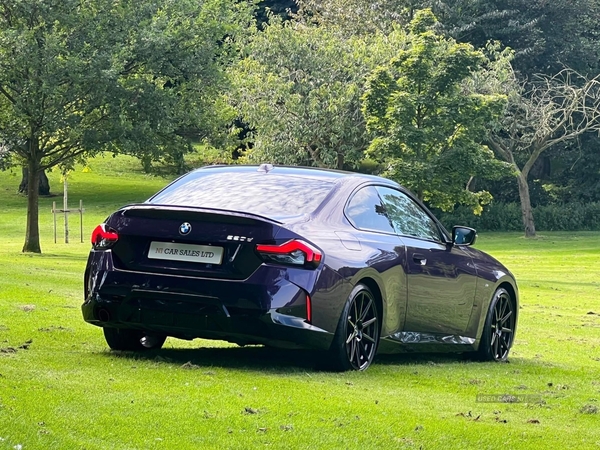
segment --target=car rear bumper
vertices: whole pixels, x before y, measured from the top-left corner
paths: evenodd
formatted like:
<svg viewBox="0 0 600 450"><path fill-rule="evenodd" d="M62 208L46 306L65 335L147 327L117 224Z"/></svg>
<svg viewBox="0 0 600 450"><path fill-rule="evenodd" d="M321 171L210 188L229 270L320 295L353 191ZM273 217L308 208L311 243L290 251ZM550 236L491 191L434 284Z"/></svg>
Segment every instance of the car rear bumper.
<svg viewBox="0 0 600 450"><path fill-rule="evenodd" d="M225 340L241 344L264 344L281 347L321 349L326 351L330 346L334 334L309 323L306 318L306 291L281 276L281 270L270 268L258 271L249 279L241 281L206 279L117 270L110 263L98 271L93 264L86 280L86 298L82 307L84 321L98 326L136 329L186 339L201 338Z"/></svg>

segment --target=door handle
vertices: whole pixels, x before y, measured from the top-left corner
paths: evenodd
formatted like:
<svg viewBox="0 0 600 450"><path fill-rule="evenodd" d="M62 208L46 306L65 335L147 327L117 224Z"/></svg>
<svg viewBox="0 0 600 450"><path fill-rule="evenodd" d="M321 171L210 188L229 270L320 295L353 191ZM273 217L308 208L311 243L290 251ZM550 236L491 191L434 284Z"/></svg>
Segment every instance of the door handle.
<svg viewBox="0 0 600 450"><path fill-rule="evenodd" d="M426 257L423 255L418 253L414 253L412 257L414 262L415 262L423 266L426 265L427 261Z"/></svg>

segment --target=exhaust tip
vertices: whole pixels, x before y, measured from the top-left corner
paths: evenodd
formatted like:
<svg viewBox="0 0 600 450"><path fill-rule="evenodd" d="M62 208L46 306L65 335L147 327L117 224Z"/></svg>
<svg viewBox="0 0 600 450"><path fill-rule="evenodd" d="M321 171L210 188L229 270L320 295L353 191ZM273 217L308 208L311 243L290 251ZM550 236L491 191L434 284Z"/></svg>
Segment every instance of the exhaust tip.
<svg viewBox="0 0 600 450"><path fill-rule="evenodd" d="M111 316L108 310L103 308L97 311L97 317L99 321L105 322L109 322L111 317Z"/></svg>

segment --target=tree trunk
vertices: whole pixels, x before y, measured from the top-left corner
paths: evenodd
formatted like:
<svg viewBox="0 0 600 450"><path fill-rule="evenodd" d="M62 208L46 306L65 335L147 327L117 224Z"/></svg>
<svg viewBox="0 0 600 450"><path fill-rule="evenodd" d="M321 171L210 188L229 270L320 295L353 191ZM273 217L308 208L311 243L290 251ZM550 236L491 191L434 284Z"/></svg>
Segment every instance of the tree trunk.
<svg viewBox="0 0 600 450"><path fill-rule="evenodd" d="M39 230L39 180L41 171L39 168L39 161L32 157L28 162L28 169L29 175L27 189L27 215L26 236L24 246L22 252L41 253ZM38 152L33 152L34 155Z"/></svg>
<svg viewBox="0 0 600 450"><path fill-rule="evenodd" d="M340 153L337 153L337 169L342 170L344 169L344 154Z"/></svg>
<svg viewBox="0 0 600 450"><path fill-rule="evenodd" d="M147 155L143 155L140 159L143 167L143 169L146 174L150 174L152 170L152 162L151 157Z"/></svg>
<svg viewBox="0 0 600 450"><path fill-rule="evenodd" d="M49 180L44 170L43 170L39 172L39 195L43 195L47 196L50 195L50 191Z"/></svg>
<svg viewBox="0 0 600 450"><path fill-rule="evenodd" d="M39 195L50 195L50 191L49 180L44 170L39 173ZM22 168L22 179L18 189L19 193L27 192L29 176L28 177L29 171L28 167L24 166Z"/></svg>
<svg viewBox="0 0 600 450"><path fill-rule="evenodd" d="M523 226L524 224L525 237L535 237L536 233L530 198L529 187L527 181L527 176L520 172L517 174L517 178L522 214Z"/></svg>

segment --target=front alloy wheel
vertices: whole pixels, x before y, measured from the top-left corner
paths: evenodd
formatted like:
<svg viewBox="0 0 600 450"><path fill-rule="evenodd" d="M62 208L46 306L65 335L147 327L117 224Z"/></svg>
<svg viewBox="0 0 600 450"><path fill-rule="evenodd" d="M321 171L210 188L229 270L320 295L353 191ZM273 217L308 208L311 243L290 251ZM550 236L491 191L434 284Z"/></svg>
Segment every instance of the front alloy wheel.
<svg viewBox="0 0 600 450"><path fill-rule="evenodd" d="M480 344L479 354L483 360L492 361L506 361L513 342L516 322L516 314L515 305L510 295L507 290L503 288L499 288L495 293L488 312Z"/></svg>
<svg viewBox="0 0 600 450"><path fill-rule="evenodd" d="M379 316L375 299L373 295L367 286L359 284L353 290L342 312L332 347L332 355L337 368L343 370L366 370L374 359L379 341L380 329Z"/></svg>

